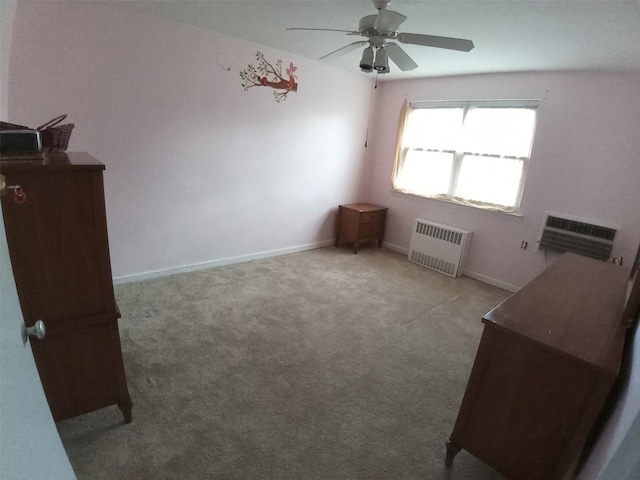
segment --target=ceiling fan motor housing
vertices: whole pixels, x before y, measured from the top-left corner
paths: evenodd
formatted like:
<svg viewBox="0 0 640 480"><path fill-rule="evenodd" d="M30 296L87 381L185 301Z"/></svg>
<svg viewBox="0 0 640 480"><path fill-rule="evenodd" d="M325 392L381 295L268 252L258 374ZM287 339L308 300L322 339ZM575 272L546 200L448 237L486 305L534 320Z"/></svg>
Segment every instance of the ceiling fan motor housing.
<svg viewBox="0 0 640 480"><path fill-rule="evenodd" d="M367 36L371 35L375 35L377 32L374 27L375 22L377 18L377 15L367 15L369 16L362 17L359 22L358 32L362 35Z"/></svg>

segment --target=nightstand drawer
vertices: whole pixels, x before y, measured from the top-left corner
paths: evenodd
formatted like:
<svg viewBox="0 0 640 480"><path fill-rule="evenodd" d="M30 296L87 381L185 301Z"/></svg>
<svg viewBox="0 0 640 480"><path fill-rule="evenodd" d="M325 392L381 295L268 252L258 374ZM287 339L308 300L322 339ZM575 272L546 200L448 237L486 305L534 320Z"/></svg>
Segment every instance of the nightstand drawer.
<svg viewBox="0 0 640 480"><path fill-rule="evenodd" d="M360 215L360 223L376 222L380 222L384 220L386 215L386 211L374 211L372 212L362 212Z"/></svg>
<svg viewBox="0 0 640 480"><path fill-rule="evenodd" d="M358 240L369 238L382 237L384 230L384 222L369 222L367 223L362 223L358 231Z"/></svg>

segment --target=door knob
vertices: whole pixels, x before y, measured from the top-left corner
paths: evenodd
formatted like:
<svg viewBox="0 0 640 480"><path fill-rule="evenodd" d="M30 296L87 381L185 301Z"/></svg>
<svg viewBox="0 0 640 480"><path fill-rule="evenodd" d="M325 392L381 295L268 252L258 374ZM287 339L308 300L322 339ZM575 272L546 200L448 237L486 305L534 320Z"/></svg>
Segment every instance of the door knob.
<svg viewBox="0 0 640 480"><path fill-rule="evenodd" d="M27 327L23 322L22 327L22 333L23 343L27 343L28 336L34 336L40 339L44 339L46 332L45 323L41 320L37 320L32 327Z"/></svg>

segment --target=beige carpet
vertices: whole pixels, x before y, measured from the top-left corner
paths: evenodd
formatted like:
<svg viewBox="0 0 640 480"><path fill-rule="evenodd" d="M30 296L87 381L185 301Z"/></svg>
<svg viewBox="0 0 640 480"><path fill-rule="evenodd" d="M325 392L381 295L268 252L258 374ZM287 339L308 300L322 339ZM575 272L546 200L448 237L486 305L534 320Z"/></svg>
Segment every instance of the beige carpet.
<svg viewBox="0 0 640 480"><path fill-rule="evenodd" d="M451 433L482 332L481 316L508 296L508 292L464 277L455 279L408 262L405 255L364 245L356 256L349 247L328 248L118 286L115 291L122 314L120 325L124 359L133 403L133 423L124 426L118 408L112 407L59 423L59 431L79 480L126 479L283 479L299 480L334 479L500 479L504 478L463 450L456 458L452 468L444 467L445 443Z"/></svg>

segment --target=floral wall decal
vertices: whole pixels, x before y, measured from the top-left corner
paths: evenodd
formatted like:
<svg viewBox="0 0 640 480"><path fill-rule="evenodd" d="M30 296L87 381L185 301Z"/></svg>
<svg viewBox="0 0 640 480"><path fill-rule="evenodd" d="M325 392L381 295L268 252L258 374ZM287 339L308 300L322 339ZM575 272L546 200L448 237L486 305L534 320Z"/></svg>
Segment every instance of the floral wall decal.
<svg viewBox="0 0 640 480"><path fill-rule="evenodd" d="M284 101L290 92L298 92L297 76L293 74L297 69L292 62L286 70L286 78L282 73L282 59L276 62L275 67L267 61L262 53L256 51L257 66L249 64L247 69L240 72L240 76L242 80L242 85L245 91L253 87L269 87L275 90L273 93L276 102Z"/></svg>

